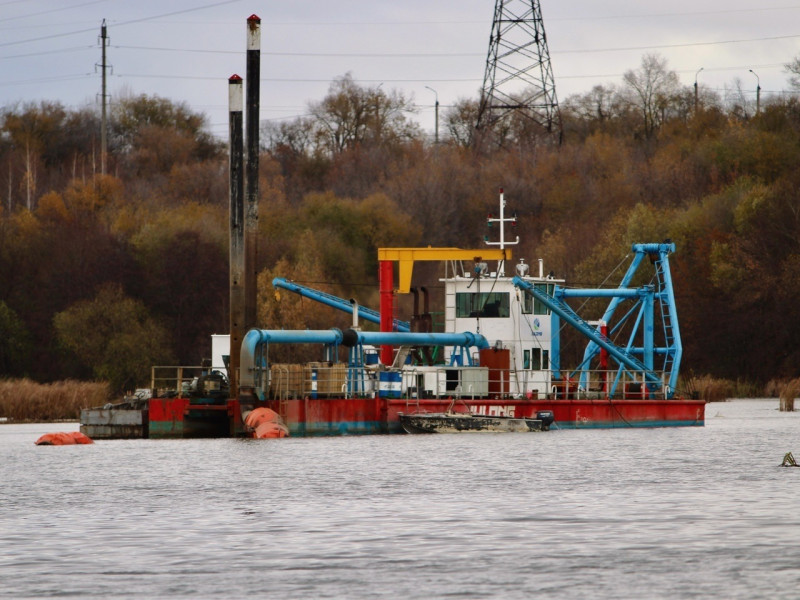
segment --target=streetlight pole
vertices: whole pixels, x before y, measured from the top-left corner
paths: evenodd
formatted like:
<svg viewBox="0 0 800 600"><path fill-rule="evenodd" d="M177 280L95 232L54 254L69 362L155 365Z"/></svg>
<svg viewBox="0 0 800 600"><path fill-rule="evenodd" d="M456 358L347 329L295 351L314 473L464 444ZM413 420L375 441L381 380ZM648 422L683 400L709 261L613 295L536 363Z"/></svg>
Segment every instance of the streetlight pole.
<svg viewBox="0 0 800 600"><path fill-rule="evenodd" d="M435 94L435 144L438 145L439 141L439 106L438 93L432 88L428 86L424 86Z"/></svg>
<svg viewBox="0 0 800 600"><path fill-rule="evenodd" d="M702 66L696 73L694 84L694 112L696 116L698 109L698 74L705 69Z"/></svg>
<svg viewBox="0 0 800 600"><path fill-rule="evenodd" d="M381 98L381 88L385 82L381 82L375 89L375 119L374 130L375 141L377 142L380 136L382 127L381 120L380 110Z"/></svg>
<svg viewBox="0 0 800 600"><path fill-rule="evenodd" d="M760 83L760 79L758 75L751 69L750 68L749 72L756 76L757 80L756 96L757 104L757 115L760 114L760 89L761 91Z"/></svg>

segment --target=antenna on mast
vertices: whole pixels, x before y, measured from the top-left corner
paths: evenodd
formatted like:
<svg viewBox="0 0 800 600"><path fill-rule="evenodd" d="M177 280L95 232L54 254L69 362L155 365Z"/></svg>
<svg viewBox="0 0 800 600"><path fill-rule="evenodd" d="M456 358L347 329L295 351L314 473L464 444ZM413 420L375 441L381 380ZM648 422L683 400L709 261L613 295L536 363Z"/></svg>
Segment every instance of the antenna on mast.
<svg viewBox="0 0 800 600"><path fill-rule="evenodd" d="M487 234L484 239L485 243L490 246L499 246L500 250L504 250L506 246L515 245L519 243L519 236L512 242L505 240L505 223L511 223L512 227L516 227L517 221L516 213L513 217L505 217L505 208L506 204L504 198L504 192L502 187L499 190L500 201L499 199L500 207L499 218L496 218L490 213L487 218L487 224L489 228L494 223L500 223L500 241L496 242L489 241L489 237ZM504 259L498 260L498 267L497 271L499 276L505 276L504 267Z"/></svg>

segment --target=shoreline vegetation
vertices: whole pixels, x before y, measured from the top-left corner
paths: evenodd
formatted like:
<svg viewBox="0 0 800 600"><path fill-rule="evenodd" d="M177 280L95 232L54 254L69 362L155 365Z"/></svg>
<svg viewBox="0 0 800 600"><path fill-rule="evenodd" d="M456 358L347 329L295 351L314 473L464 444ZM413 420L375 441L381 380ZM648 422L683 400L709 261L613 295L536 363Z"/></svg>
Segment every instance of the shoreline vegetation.
<svg viewBox="0 0 800 600"><path fill-rule="evenodd" d="M72 380L66 380L43 384L27 379L0 379L0 419L4 419L6 423L33 422L49 422L79 420L81 408L105 405L112 397L110 385L105 382L91 382Z"/></svg>
<svg viewBox="0 0 800 600"><path fill-rule="evenodd" d="M92 382L69 380L40 384L28 379L0 379L0 423L43 422L72 421L80 418L80 409L101 406L114 400L110 385L106 382ZM688 379L686 388L699 398L711 402L719 402L735 398L779 398L784 402L800 395L800 378L789 380L772 380L764 385L705 376Z"/></svg>

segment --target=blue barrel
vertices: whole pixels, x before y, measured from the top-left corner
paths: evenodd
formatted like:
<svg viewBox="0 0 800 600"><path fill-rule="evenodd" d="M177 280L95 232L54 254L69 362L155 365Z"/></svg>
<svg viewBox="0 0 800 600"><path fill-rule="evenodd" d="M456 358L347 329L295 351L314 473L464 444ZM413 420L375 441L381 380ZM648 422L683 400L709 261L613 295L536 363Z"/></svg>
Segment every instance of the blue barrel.
<svg viewBox="0 0 800 600"><path fill-rule="evenodd" d="M379 373L379 397L384 398L401 398L401 372L393 372L385 371Z"/></svg>

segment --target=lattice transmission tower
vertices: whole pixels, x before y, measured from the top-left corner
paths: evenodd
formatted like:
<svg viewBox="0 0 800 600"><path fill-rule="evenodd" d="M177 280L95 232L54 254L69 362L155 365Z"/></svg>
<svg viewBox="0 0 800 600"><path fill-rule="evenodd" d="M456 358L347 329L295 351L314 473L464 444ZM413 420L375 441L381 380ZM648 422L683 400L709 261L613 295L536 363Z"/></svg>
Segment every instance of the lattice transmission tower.
<svg viewBox="0 0 800 600"><path fill-rule="evenodd" d="M521 115L533 121L538 127L560 140L562 133L562 124L539 0L496 0L493 23L477 120L478 130L491 128L514 115Z"/></svg>

